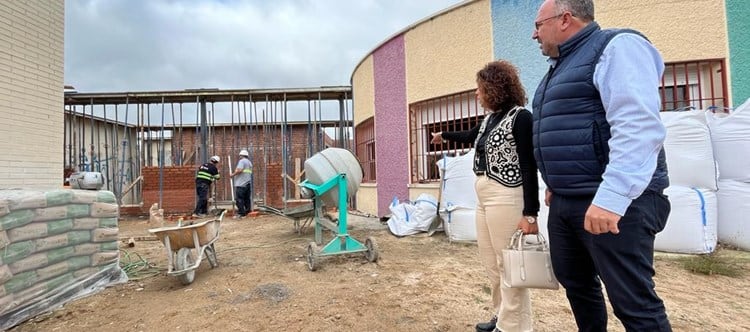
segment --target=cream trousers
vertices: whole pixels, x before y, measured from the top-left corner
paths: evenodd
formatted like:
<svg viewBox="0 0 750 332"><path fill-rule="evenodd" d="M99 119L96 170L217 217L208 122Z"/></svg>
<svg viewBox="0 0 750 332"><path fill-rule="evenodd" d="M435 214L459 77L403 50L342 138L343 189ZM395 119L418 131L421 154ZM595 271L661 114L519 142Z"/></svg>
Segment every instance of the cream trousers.
<svg viewBox="0 0 750 332"><path fill-rule="evenodd" d="M476 220L477 240L480 259L486 270L491 283L491 293L493 305L498 315L497 327L504 332L532 331L532 313L529 289L520 288L510 288L503 286L502 279L503 264L502 257L502 250L507 246L512 235L518 228L518 222L522 219L523 201L523 187L509 188L485 176L477 176L475 187L477 197Z"/></svg>

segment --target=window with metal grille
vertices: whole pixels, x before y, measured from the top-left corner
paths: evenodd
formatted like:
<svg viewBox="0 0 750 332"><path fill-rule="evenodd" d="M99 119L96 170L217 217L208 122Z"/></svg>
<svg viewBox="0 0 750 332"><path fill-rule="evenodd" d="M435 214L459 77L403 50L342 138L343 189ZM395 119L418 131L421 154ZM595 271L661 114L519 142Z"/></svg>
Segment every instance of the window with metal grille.
<svg viewBox="0 0 750 332"><path fill-rule="evenodd" d="M480 123L484 117L485 111L476 99L475 89L454 94L414 103L409 106L410 124L411 179L412 183L425 183L438 181L440 177L437 162L445 156L453 156L465 153L471 148L473 144L461 144L453 142L448 142L440 144L431 144L432 133L469 130Z"/></svg>
<svg viewBox="0 0 750 332"><path fill-rule="evenodd" d="M661 111L677 110L692 107L699 109L720 108L728 107L725 61L721 58L695 61L666 63L659 91L661 96Z"/></svg>
<svg viewBox="0 0 750 332"><path fill-rule="evenodd" d="M362 183L372 183L376 182L376 165L374 120L373 116L358 125L355 129L355 136L356 142L355 153L361 164L364 173Z"/></svg>

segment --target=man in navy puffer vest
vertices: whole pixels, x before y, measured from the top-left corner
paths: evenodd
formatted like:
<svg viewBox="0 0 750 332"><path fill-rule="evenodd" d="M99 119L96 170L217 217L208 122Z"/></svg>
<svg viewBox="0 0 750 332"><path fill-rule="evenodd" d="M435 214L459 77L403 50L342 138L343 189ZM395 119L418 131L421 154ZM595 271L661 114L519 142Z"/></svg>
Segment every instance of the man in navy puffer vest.
<svg viewBox="0 0 750 332"><path fill-rule="evenodd" d="M548 222L552 261L556 276L564 287L580 331L607 331L607 313L601 287L603 282L616 315L628 331L672 331L663 303L654 290L653 246L656 234L664 228L671 207L663 191L669 184L663 146L666 133L659 116L660 100L658 89L665 66L660 54L643 35L633 30L602 30L594 20L593 0L546 0L539 9L532 38L540 44L542 54L549 57L550 69L538 86L533 102L533 138L535 159L547 187L546 203L550 206Z"/></svg>

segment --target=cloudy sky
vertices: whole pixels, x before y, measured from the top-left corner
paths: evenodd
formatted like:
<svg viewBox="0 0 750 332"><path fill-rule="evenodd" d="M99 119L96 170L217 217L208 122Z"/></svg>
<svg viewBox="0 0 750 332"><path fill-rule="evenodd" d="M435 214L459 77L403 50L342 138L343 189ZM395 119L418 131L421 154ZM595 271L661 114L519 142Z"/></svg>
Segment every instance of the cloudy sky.
<svg viewBox="0 0 750 332"><path fill-rule="evenodd" d="M331 85L347 85L355 65L379 43L409 25L457 3L462 0L66 0L65 5L65 84L72 85L80 92L178 90L193 88L218 88L223 89L248 88L313 87Z"/></svg>

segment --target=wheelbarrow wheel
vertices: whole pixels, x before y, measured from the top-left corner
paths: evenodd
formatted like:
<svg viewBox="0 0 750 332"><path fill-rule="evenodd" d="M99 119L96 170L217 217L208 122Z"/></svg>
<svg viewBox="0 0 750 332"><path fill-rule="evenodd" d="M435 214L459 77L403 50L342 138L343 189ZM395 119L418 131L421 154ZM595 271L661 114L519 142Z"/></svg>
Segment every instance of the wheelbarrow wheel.
<svg viewBox="0 0 750 332"><path fill-rule="evenodd" d="M307 259L308 267L310 271L316 271L318 267L317 261L318 247L316 243L311 241L308 245L307 250Z"/></svg>
<svg viewBox="0 0 750 332"><path fill-rule="evenodd" d="M206 247L206 256L208 260L211 267L212 268L214 268L218 266L218 257L217 259L215 248L213 242L212 244Z"/></svg>
<svg viewBox="0 0 750 332"><path fill-rule="evenodd" d="M190 249L188 248L181 248L177 253L177 257L175 262L176 268L179 271L185 270L187 268L193 265L195 262ZM187 285L191 284L194 280L195 276L195 269L193 269L177 276L183 285Z"/></svg>
<svg viewBox="0 0 750 332"><path fill-rule="evenodd" d="M365 246L367 250L365 254L366 259L370 262L376 262L378 258L378 247L374 239L375 238L368 237L365 241Z"/></svg>

